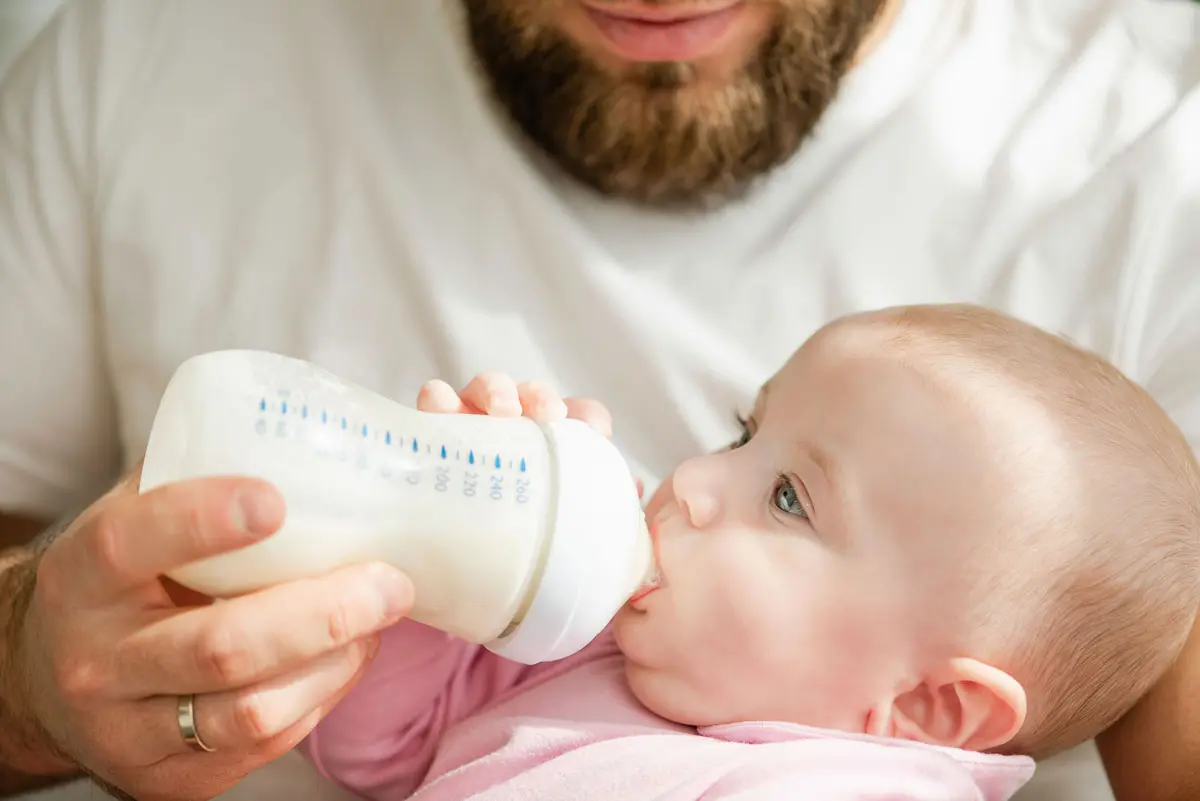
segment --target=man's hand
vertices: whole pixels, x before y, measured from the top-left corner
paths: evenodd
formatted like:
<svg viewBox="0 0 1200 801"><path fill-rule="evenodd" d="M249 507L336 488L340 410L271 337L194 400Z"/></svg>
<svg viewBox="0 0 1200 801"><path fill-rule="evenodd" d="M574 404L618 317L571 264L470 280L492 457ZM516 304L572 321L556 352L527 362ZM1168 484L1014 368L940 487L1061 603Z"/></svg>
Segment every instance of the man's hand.
<svg viewBox="0 0 1200 801"><path fill-rule="evenodd" d="M352 686L377 647L376 633L405 616L412 603L411 583L394 569L381 565L357 566L215 604L160 577L189 562L250 544L275 532L286 514L281 497L270 485L250 479L220 478L182 482L138 495L136 473L83 513L46 550L16 596L26 595L27 604L13 613L0 653L7 663L0 694L10 718L25 723L18 744L26 751L4 758L29 772L64 770L77 763L102 782L145 801L213 798L255 769L292 749ZM192 751L182 739L177 716L178 698L195 694L196 731L214 753Z"/></svg>

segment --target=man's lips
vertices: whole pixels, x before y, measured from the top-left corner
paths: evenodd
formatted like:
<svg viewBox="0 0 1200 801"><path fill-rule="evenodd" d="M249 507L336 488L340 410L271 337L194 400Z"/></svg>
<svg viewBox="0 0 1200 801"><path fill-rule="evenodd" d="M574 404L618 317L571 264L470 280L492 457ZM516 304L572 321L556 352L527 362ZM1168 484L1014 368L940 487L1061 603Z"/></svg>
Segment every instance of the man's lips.
<svg viewBox="0 0 1200 801"><path fill-rule="evenodd" d="M715 49L732 29L745 9L744 0L726 0L720 3L679 3L668 6L646 6L634 3L617 3L609 4L587 3L584 7L607 45L616 55L632 61L649 62L689 61L702 57Z"/></svg>
<svg viewBox="0 0 1200 801"><path fill-rule="evenodd" d="M719 2L679 2L663 5L646 5L635 1L625 2L597 2L593 1L583 3L589 10L617 18L636 21L663 23L675 22L695 19L724 11L741 4L742 0L723 0Z"/></svg>

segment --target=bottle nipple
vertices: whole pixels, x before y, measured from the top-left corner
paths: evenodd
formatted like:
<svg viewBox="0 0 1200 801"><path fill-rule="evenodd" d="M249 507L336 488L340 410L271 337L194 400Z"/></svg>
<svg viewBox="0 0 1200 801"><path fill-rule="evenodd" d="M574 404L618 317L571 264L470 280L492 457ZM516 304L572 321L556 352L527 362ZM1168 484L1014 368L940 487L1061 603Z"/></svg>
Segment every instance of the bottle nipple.
<svg viewBox="0 0 1200 801"><path fill-rule="evenodd" d="M635 579L632 583L628 596L635 597L644 594L651 589L656 588L661 585L661 573L656 559L652 536L649 531L644 515L639 515L639 528L637 557L634 562L634 571Z"/></svg>

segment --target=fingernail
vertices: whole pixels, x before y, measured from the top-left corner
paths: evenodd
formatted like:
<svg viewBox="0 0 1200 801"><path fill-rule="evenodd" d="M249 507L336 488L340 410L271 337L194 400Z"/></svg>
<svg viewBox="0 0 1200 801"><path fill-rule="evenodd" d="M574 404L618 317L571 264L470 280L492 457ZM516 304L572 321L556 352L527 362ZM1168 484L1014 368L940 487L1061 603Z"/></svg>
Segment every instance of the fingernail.
<svg viewBox="0 0 1200 801"><path fill-rule="evenodd" d="M379 651L381 639L377 636L373 636L366 642L366 648L365 661L369 662L373 660Z"/></svg>
<svg viewBox="0 0 1200 801"><path fill-rule="evenodd" d="M451 387L443 382L434 382L430 387L429 395L432 399L435 406L444 411L450 411L458 408L460 401L458 393Z"/></svg>
<svg viewBox="0 0 1200 801"><path fill-rule="evenodd" d="M404 575L386 565L377 565L372 568L374 585L383 602L383 611L385 620L390 621L398 620L410 611L413 597L413 591L411 583Z"/></svg>
<svg viewBox="0 0 1200 801"><path fill-rule="evenodd" d="M499 391L491 391L488 397L488 405L487 412L490 414L519 414L521 410L520 403L514 403L506 394Z"/></svg>
<svg viewBox="0 0 1200 801"><path fill-rule="evenodd" d="M235 497L233 510L234 524L243 532L257 536L266 536L275 532L281 524L285 513L283 500L279 493L271 489L240 490Z"/></svg>

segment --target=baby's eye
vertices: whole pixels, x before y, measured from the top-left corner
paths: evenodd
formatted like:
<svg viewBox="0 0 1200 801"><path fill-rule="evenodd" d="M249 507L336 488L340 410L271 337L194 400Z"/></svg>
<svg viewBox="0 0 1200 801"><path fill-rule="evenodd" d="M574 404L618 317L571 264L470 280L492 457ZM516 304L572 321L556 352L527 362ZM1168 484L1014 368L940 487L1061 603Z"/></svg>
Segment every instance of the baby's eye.
<svg viewBox="0 0 1200 801"><path fill-rule="evenodd" d="M747 444L752 438L751 428L748 420L737 413L735 417L737 423L742 430L742 434L735 442L730 445L730 451L739 448Z"/></svg>
<svg viewBox="0 0 1200 801"><path fill-rule="evenodd" d="M772 499L773 504L781 511L787 514L805 518L809 517L799 499L799 495L791 479L784 475L780 475L777 479Z"/></svg>

